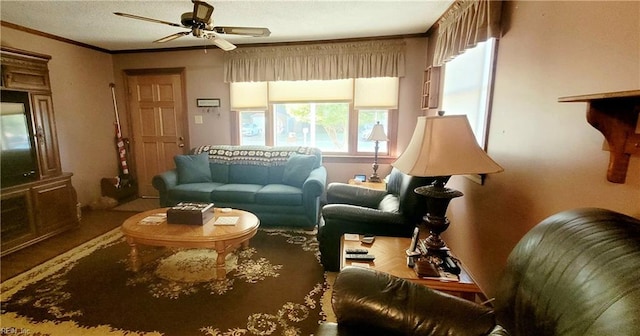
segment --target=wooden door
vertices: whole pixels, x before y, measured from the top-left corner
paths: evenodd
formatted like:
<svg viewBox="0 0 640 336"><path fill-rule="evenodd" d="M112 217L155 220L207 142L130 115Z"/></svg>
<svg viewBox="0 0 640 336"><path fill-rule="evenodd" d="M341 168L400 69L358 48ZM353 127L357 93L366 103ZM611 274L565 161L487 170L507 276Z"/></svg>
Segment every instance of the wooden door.
<svg viewBox="0 0 640 336"><path fill-rule="evenodd" d="M183 78L183 70L179 69L176 73L168 73L164 70L159 70L155 73L149 71L143 74L127 73L128 102L130 114L135 172L140 197L157 197L158 193L151 184L153 176L175 167L174 160L175 155L184 154L184 150L188 147L187 140L187 128Z"/></svg>

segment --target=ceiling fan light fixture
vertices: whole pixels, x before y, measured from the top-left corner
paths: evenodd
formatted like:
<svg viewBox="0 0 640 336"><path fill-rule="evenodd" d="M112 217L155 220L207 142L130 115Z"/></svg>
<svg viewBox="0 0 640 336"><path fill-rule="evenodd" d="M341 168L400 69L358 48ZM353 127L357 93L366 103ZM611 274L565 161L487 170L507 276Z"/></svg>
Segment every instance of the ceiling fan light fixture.
<svg viewBox="0 0 640 336"><path fill-rule="evenodd" d="M156 23L177 27L190 29L189 31L185 31L166 36L152 42L162 43L174 40L178 38L192 34L195 38L205 38L211 40L213 44L226 51L232 50L237 47L230 42L216 35L217 34L232 34L258 37L269 36L271 32L266 28L244 27L233 26L217 27L213 27L211 23L211 18L213 13L214 7L202 1L192 0L194 7L192 12L186 12L181 15L181 24L130 14L115 12L113 14L128 18Z"/></svg>
<svg viewBox="0 0 640 336"><path fill-rule="evenodd" d="M193 19L198 22L209 23L209 21L213 12L214 8L214 7L204 2L198 1L194 1Z"/></svg>

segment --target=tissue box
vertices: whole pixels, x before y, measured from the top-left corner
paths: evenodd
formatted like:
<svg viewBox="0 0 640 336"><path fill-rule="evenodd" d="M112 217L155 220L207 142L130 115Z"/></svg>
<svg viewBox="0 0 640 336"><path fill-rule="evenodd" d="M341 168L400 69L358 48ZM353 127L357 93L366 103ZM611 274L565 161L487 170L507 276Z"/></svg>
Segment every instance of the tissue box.
<svg viewBox="0 0 640 336"><path fill-rule="evenodd" d="M180 203L172 207L167 210L167 222L170 224L203 225L214 217L213 207L214 203Z"/></svg>

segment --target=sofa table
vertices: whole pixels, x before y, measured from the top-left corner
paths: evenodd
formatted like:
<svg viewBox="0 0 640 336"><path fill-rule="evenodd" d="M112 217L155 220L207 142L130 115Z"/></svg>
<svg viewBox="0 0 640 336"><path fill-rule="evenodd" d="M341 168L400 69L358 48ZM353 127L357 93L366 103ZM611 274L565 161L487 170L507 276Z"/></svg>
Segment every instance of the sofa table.
<svg viewBox="0 0 640 336"><path fill-rule="evenodd" d="M407 266L407 257L405 251L410 245L411 238L396 237L376 236L373 244L364 244L358 241L345 240L344 234L341 239L341 248L340 269L348 266L366 263L369 268L396 276L428 287L432 289L438 290L472 301L481 302L486 300L486 297L479 287L465 269L463 265L460 265L462 270L459 276L459 281L443 281L435 279L426 279L418 277L414 270ZM354 260L347 260L345 256L345 250L349 248L362 248L367 249L369 254L375 255L375 260L370 262Z"/></svg>
<svg viewBox="0 0 640 336"><path fill-rule="evenodd" d="M260 223L257 217L250 212L233 209L224 213L219 208L214 208L215 215L205 225L167 224L166 217L162 221L162 214L166 215L167 208L161 208L140 213L133 216L124 221L121 228L126 239L131 248L130 259L133 270L138 271L141 263L138 251L138 244L156 246L186 248L208 248L213 249L217 252L216 269L216 276L218 280L226 279L225 256L239 246L248 247L249 241L256 233ZM217 225L216 221L222 217L238 218L234 225Z"/></svg>

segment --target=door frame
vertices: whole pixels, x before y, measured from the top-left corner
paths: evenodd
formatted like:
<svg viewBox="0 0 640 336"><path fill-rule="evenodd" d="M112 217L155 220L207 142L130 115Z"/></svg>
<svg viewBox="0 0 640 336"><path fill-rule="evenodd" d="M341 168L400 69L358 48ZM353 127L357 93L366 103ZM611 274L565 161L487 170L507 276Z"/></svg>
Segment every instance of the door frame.
<svg viewBox="0 0 640 336"><path fill-rule="evenodd" d="M130 102L130 89L128 85L129 77L137 76L156 75L180 75L181 86L182 106L183 114L182 118L183 123L184 151L188 152L190 149L189 123L186 85L186 67L177 67L173 68L155 68L133 69L123 69L124 92L125 91L127 129L129 137L128 151L131 153L128 158L128 163L131 176L137 180L137 166L135 148L133 143L134 135L132 120L132 114Z"/></svg>

